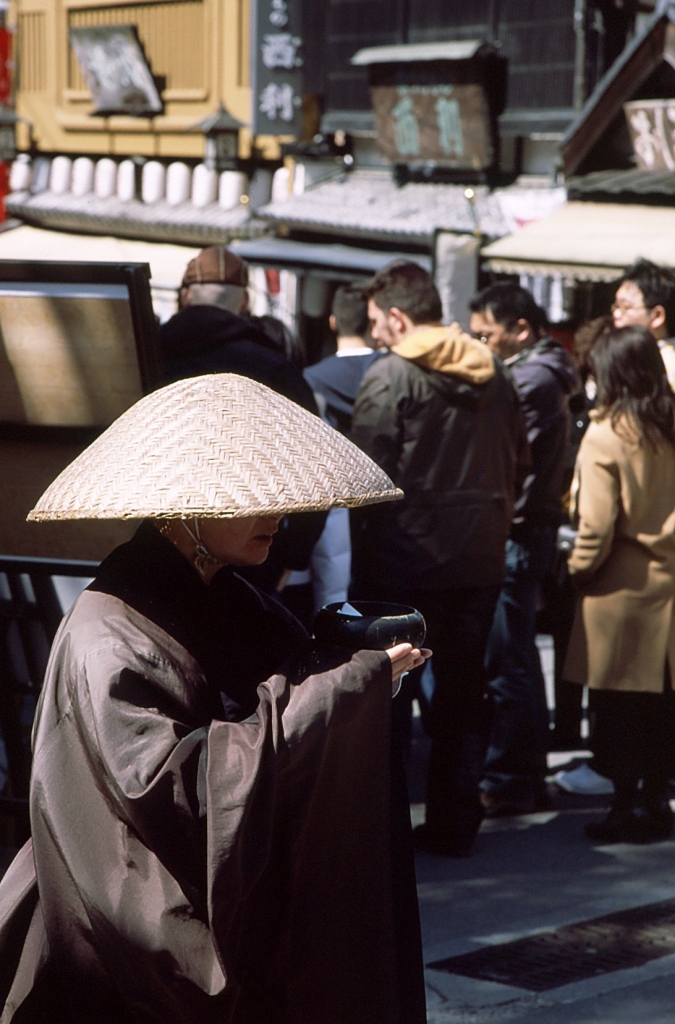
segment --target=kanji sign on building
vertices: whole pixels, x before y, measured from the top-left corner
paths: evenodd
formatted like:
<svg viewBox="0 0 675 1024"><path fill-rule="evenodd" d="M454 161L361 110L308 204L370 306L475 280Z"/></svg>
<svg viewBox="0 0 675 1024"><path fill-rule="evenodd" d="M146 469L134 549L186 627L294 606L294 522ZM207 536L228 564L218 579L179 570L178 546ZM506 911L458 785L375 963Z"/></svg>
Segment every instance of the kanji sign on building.
<svg viewBox="0 0 675 1024"><path fill-rule="evenodd" d="M488 106L483 89L478 85L423 85L375 86L371 90L377 130L378 143L384 155L395 162L433 161L439 165L480 170L490 166L494 159L494 153Z"/></svg>
<svg viewBox="0 0 675 1024"><path fill-rule="evenodd" d="M255 0L253 7L252 30L253 108L253 134L299 135L302 121L303 66L301 26L301 0Z"/></svg>
<svg viewBox="0 0 675 1024"><path fill-rule="evenodd" d="M353 65L367 67L379 149L393 164L438 166L462 173L471 172L481 176L495 168L497 151L497 119L504 108L506 91L506 61L494 46L479 39L447 42L417 43L368 47L357 52L350 60Z"/></svg>
<svg viewBox="0 0 675 1024"><path fill-rule="evenodd" d="M80 66L93 100L95 114L105 116L115 113L147 118L163 112L163 103L139 38L137 28L133 25L95 25L71 28L69 32L70 43Z"/></svg>
<svg viewBox="0 0 675 1024"><path fill-rule="evenodd" d="M641 100L625 103L624 107L638 167L644 170L675 170L675 98L666 100Z"/></svg>

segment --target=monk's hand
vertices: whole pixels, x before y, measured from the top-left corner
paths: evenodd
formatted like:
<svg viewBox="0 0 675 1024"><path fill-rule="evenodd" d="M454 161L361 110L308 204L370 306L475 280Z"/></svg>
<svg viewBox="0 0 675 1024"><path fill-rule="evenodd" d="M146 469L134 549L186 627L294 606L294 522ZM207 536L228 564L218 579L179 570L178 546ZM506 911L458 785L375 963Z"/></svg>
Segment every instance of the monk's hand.
<svg viewBox="0 0 675 1024"><path fill-rule="evenodd" d="M413 648L410 643L401 643L387 650L387 653L391 659L392 671L392 681L397 681L406 673L422 665L431 656L432 651L428 649L423 649Z"/></svg>

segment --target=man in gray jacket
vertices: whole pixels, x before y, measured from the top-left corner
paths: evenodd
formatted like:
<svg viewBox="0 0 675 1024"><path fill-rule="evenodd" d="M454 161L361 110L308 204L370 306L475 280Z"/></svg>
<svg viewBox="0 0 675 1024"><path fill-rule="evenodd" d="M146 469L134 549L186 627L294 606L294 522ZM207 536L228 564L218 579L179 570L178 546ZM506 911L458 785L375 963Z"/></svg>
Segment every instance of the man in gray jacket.
<svg viewBox="0 0 675 1024"><path fill-rule="evenodd" d="M377 273L367 287L372 339L391 349L388 357L373 364L364 376L353 414L352 439L377 462L406 494L388 509L371 505L354 517L352 597L399 602L419 607L427 622L429 646L433 649L434 691L426 721L432 740L427 786L426 823L415 832L418 845L441 854L460 856L469 854L483 816L478 790L489 724L483 661L487 639L504 572L504 549L518 486L530 462L517 394L497 359L456 325L441 327L441 301L431 276L414 262L397 261Z"/></svg>

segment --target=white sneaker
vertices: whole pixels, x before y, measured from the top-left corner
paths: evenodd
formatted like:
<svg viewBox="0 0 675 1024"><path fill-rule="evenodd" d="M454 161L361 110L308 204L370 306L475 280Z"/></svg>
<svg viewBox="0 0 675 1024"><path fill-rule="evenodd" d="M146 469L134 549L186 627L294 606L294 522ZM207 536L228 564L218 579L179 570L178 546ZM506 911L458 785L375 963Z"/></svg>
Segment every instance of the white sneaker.
<svg viewBox="0 0 675 1024"><path fill-rule="evenodd" d="M554 776L554 780L557 785L567 792L582 795L608 795L613 794L614 788L611 781L598 773L585 762L574 769L567 771L560 771Z"/></svg>

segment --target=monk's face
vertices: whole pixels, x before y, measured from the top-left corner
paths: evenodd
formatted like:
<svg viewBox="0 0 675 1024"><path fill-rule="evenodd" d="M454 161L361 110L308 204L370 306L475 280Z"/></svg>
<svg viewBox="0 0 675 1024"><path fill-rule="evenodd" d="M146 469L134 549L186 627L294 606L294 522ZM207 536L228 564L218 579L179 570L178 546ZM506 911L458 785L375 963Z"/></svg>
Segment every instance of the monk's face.
<svg viewBox="0 0 675 1024"><path fill-rule="evenodd" d="M253 566L262 564L266 559L275 534L282 516L267 516L227 519L200 519L199 523L202 542L210 554L226 565L239 566Z"/></svg>
<svg viewBox="0 0 675 1024"><path fill-rule="evenodd" d="M196 565L201 547L214 558L199 566L198 571L205 582L209 583L214 575L223 564L239 567L260 565L265 561L282 515L267 515L255 517L224 519L206 518L189 521L156 519L155 524L164 537L178 548L191 564Z"/></svg>

